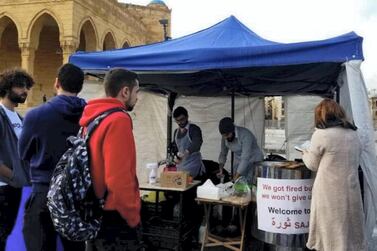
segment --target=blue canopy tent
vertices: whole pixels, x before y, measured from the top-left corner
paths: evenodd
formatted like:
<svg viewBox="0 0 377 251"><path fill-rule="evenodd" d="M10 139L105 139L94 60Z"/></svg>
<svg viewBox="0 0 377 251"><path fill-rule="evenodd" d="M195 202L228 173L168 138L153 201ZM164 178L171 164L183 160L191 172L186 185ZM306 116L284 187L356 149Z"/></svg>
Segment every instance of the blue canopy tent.
<svg viewBox="0 0 377 251"><path fill-rule="evenodd" d="M362 38L353 32L329 39L317 41L284 44L263 39L238 21L235 17L231 16L215 25L204 30L180 38L153 44L117 50L98 52L77 52L70 57L70 62L79 66L87 72L98 74L104 73L111 68L120 67L135 71L139 74L140 85L144 88L154 91L169 93L168 142L171 136L171 110L174 104L175 95L198 96L223 96L238 93L251 96L294 95L300 94L333 97L335 93L338 100L346 109L348 114L356 123L363 147L361 166L365 175L364 197L365 203L367 236L371 244L373 229L376 222L377 208L377 162L375 153L372 120L369 112L367 92L360 69L360 62L364 59L362 49Z"/></svg>
<svg viewBox="0 0 377 251"><path fill-rule="evenodd" d="M319 41L286 44L269 41L260 37L237 20L234 16L230 17L211 27L193 34L164 42L124 49L89 53L77 52L70 57L70 62L75 64L90 72L103 72L115 67L122 67L138 72L140 76L141 86L166 90L180 94L189 95L217 96L230 94L230 90L250 95L277 95L293 93L307 93L323 95L329 95L333 92L342 63L352 59L363 59L362 48L362 38L352 32L335 38Z"/></svg>

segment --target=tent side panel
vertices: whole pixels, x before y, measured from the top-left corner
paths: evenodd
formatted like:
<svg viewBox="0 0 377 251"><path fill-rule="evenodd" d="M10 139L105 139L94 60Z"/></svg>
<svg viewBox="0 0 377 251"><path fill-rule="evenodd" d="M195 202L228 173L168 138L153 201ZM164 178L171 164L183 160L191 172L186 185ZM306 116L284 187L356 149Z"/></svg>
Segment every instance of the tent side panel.
<svg viewBox="0 0 377 251"><path fill-rule="evenodd" d="M364 210L366 214L366 228L367 238L369 246L369 250L375 250L372 243L373 228L375 227L377 214L377 164L373 125L369 107L367 91L360 68L361 61L355 60L345 63L346 70L342 73L343 86L340 88L346 91L341 90L340 103L347 108L351 108L353 119L357 127L362 147L361 166L364 176Z"/></svg>
<svg viewBox="0 0 377 251"><path fill-rule="evenodd" d="M300 145L305 141L311 139L311 136L314 131L314 109L317 104L323 99L316 96L286 96L285 99L286 118L285 116L286 124L285 128L287 143L286 147L287 159L292 160L297 159L295 158L302 159L302 154L293 148L295 147L293 146Z"/></svg>

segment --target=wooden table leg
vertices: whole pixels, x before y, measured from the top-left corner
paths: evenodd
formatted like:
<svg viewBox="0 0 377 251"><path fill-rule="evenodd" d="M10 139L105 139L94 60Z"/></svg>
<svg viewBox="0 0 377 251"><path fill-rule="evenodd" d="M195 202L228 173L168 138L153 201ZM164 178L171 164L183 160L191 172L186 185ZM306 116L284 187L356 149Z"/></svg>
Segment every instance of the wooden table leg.
<svg viewBox="0 0 377 251"><path fill-rule="evenodd" d="M245 207L245 209L239 208L240 221L241 233L240 247L240 251L243 251L244 246L245 238L246 222L247 218L248 207Z"/></svg>
<svg viewBox="0 0 377 251"><path fill-rule="evenodd" d="M208 240L209 230L209 220L210 216L211 206L210 204L203 204L205 212L205 225L204 238L203 236L202 242L201 251L204 251L205 246Z"/></svg>

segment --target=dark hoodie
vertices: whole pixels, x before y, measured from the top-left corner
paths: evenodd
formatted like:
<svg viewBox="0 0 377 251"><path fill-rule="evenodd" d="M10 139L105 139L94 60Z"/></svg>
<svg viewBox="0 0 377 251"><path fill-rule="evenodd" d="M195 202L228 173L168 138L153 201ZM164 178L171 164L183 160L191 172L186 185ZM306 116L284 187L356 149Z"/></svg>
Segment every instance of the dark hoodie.
<svg viewBox="0 0 377 251"><path fill-rule="evenodd" d="M24 121L22 133L18 143L19 152L22 159L30 162L30 171L32 186L37 188L37 184L42 185L48 185L56 165L62 155L67 149L67 137L77 134L80 127L78 123L86 104L83 99L73 96L58 95L46 103L32 110L26 114Z"/></svg>

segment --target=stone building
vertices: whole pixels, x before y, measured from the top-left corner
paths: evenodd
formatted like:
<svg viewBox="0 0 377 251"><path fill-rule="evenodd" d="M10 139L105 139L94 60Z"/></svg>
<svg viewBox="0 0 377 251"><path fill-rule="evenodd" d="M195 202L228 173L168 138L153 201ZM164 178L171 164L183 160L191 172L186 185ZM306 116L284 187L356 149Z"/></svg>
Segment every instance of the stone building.
<svg viewBox="0 0 377 251"><path fill-rule="evenodd" d="M284 119L285 115L284 102L283 98L280 96L277 96L273 97L265 97L265 111L266 127L269 128L283 128L284 126Z"/></svg>
<svg viewBox="0 0 377 251"><path fill-rule="evenodd" d="M373 89L368 91L369 103L370 108L373 121L373 125L375 130L377 129L377 89Z"/></svg>
<svg viewBox="0 0 377 251"><path fill-rule="evenodd" d="M36 84L31 91L26 106L30 107L41 103L44 94L50 99L54 94L53 83L55 79L57 69L64 63L68 62L69 56L76 51L98 51L114 49L146 44L164 40L164 29L159 20L166 19L169 25L171 21L171 10L160 0L154 0L146 6L120 3L115 0L0 0L0 71L12 67L22 67L34 76ZM167 35L170 35L170 26L167 25Z"/></svg>

